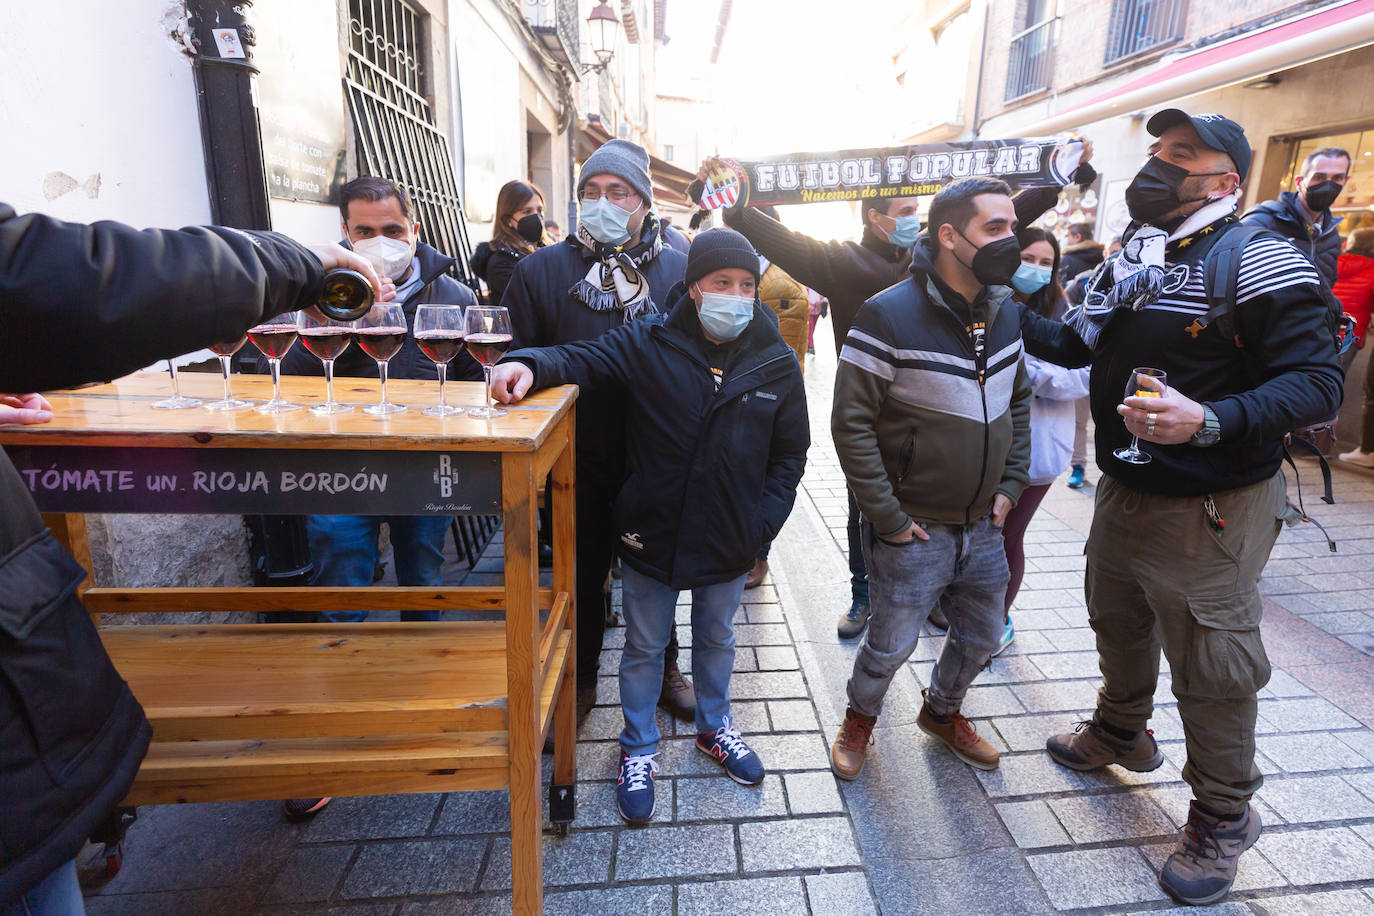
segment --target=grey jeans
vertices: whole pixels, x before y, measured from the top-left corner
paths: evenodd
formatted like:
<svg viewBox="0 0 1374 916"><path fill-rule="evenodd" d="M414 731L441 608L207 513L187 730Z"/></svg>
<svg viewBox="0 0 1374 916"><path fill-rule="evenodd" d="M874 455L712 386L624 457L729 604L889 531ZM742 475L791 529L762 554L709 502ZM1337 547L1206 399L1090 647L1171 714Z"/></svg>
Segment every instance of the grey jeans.
<svg viewBox="0 0 1374 916"><path fill-rule="evenodd" d="M1004 596L1010 578L1001 531L986 516L968 525L923 525L931 538L898 545L879 539L867 519L862 522L862 545L868 568L872 616L847 687L850 707L862 714L877 717L893 677L915 649L919 633L932 607L941 596L950 627L926 697L933 712L942 717L958 711L968 688L998 645L1004 624Z"/></svg>

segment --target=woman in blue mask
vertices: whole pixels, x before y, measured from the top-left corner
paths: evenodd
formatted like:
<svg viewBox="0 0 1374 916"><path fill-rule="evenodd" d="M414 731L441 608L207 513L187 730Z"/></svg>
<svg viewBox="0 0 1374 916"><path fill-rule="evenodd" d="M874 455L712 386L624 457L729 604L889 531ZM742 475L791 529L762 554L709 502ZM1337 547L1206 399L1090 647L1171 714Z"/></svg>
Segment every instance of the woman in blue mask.
<svg viewBox="0 0 1374 916"><path fill-rule="evenodd" d="M1032 448L1029 483L1016 506L1008 514L1002 533L1011 575L1005 599L1007 612L1003 635L996 654L1010 644L1015 634L1009 612L1020 587L1025 568L1024 535L1029 523L1054 480L1068 467L1073 446L1075 417L1074 402L1088 393L1088 369L1065 369L1026 354L1023 360L1032 385L1031 422ZM1066 296L1058 281L1060 250L1056 237L1043 229L1027 227L1016 234L1021 248L1021 262L1012 280L1018 303L1047 318L1061 320L1067 308Z"/></svg>

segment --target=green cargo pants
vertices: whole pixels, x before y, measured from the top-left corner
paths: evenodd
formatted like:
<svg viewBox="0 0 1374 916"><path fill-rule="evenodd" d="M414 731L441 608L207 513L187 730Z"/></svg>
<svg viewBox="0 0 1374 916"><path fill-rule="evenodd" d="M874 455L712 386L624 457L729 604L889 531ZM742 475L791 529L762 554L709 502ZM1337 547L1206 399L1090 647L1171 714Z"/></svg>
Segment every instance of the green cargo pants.
<svg viewBox="0 0 1374 916"><path fill-rule="evenodd" d="M1286 485L1281 472L1268 481L1212 495L1225 529L1218 531L1209 522L1202 497L1167 497L1133 490L1104 475L1098 485L1094 517L1087 543L1085 585L1090 622L1095 632L1103 680L1098 699L1098 716L1113 726L1134 731L1144 729L1152 713L1162 644L1186 737L1187 761L1182 773L1201 805L1218 814L1240 813L1263 780L1254 762L1257 691L1267 683L1271 672L1259 630L1262 608L1257 582L1276 539L1286 502Z"/></svg>

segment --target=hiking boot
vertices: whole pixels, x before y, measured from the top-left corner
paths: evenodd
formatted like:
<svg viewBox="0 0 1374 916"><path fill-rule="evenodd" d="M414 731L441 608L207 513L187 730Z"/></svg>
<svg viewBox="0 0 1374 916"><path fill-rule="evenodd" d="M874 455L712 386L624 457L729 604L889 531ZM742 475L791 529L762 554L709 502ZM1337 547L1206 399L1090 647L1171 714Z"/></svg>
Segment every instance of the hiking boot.
<svg viewBox="0 0 1374 916"><path fill-rule="evenodd" d="M737 783L747 786L756 786L762 783L765 773L764 767L757 755L743 740L739 731L732 727L731 717L725 716L721 727L713 733L698 733L696 741L697 749L720 764L730 778Z"/></svg>
<svg viewBox="0 0 1374 916"><path fill-rule="evenodd" d="M767 559L761 558L756 558L753 566L746 578L744 586L746 590L757 588L762 584L768 572L768 563Z"/></svg>
<svg viewBox="0 0 1374 916"><path fill-rule="evenodd" d="M996 657L1003 653L1011 644L1014 640L1015 636L1015 632L1013 623L1008 615L1005 619L1004 626L998 645L992 653L992 657Z"/></svg>
<svg viewBox="0 0 1374 916"><path fill-rule="evenodd" d="M949 625L947 617L939 600L938 599L928 615L927 619L930 626L939 632L944 633L948 631Z"/></svg>
<svg viewBox="0 0 1374 916"><path fill-rule="evenodd" d="M876 717L866 716L848 708L843 722L831 749L831 767L834 774L841 779L851 781L857 778L863 767L867 748L874 743L872 731L876 723Z"/></svg>
<svg viewBox="0 0 1374 916"><path fill-rule="evenodd" d="M1129 739L1123 739L1111 734L1094 713L1094 719L1079 721L1072 732L1059 734L1047 739L1046 749L1053 760L1063 766L1080 771L1096 770L1108 764L1116 764L1134 772L1149 772L1162 765L1164 758L1150 730L1142 730Z"/></svg>
<svg viewBox="0 0 1374 916"><path fill-rule="evenodd" d="M926 701L919 712L917 723L922 730L945 743L958 757L973 767L984 770L993 770L998 767L1000 754L991 744L977 734L976 730L969 720L957 712L943 718L936 716Z"/></svg>
<svg viewBox="0 0 1374 916"><path fill-rule="evenodd" d="M839 637L845 639L857 638L863 633L868 624L871 614L868 602L858 599L854 599L849 610L839 620L837 629Z"/></svg>
<svg viewBox="0 0 1374 916"><path fill-rule="evenodd" d="M631 756L622 751L622 759L618 775L616 792L618 812L629 825L639 825L647 823L652 819L655 808L654 787L654 777L659 768L653 753Z"/></svg>
<svg viewBox="0 0 1374 916"><path fill-rule="evenodd" d="M665 665L660 697L658 705L679 720L690 723L695 721L696 703L695 691L691 683L682 673L677 663Z"/></svg>
<svg viewBox="0 0 1374 916"><path fill-rule="evenodd" d="M283 813L287 820L298 821L311 818L331 801L332 797L312 797L308 798L299 798L286 800L283 805Z"/></svg>
<svg viewBox="0 0 1374 916"><path fill-rule="evenodd" d="M1159 877L1160 886L1177 901L1189 905L1204 905L1216 902L1226 896L1235 881L1240 854L1255 844L1262 830L1259 813L1248 805L1243 813L1220 819L1205 812L1193 800L1178 846L1165 862Z"/></svg>
<svg viewBox="0 0 1374 916"><path fill-rule="evenodd" d="M1065 482L1069 488L1078 489L1083 487L1085 482L1085 466L1076 464L1071 466L1071 473Z"/></svg>

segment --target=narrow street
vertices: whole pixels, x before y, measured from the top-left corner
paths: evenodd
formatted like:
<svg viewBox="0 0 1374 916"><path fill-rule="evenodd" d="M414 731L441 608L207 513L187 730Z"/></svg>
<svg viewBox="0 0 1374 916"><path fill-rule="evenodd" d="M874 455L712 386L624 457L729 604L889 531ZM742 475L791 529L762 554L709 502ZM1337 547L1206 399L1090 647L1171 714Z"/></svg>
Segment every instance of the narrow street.
<svg viewBox="0 0 1374 916"><path fill-rule="evenodd" d="M890 693L864 773L854 784L837 783L828 770L828 748L844 712L844 689L857 645L838 642L834 623L848 602L843 480L827 432L834 359L823 322L807 374L814 442L799 501L772 554L771 583L747 594L736 618L737 658L732 688L739 725L770 770L761 789L738 788L692 748L691 730L659 715L664 735L655 821L645 829L626 829L614 806L620 630L608 632L597 706L579 737L579 819L567 840L545 836L546 912L564 914L704 914L720 912L722 899L737 913L904 914L1158 911L1170 907L1155 878L1187 811L1183 736L1166 675L1161 681L1153 727L1168 759L1156 772L1080 774L1058 767L1043 752L1044 739L1090 715L1099 673L1082 594L1083 544L1092 513L1092 489L1054 488L1027 533L1027 575L1013 615L1017 639L972 688L964 710L1004 754L997 772L974 772L917 729L915 712L941 637L925 638ZM1334 555L1308 526L1285 531L1267 569L1265 637L1275 673L1260 698L1259 762L1268 779L1258 798L1266 832L1242 861L1237 890L1211 913L1374 913L1374 616L1361 610L1374 583L1373 478L1336 469L1337 506L1308 503L1341 546ZM274 802L145 808L131 831L125 870L86 901L90 914L493 914L510 912L507 797L499 792L337 799L307 825L285 824ZM473 576L499 574L499 538ZM679 607L681 644L690 645L685 606Z"/></svg>

